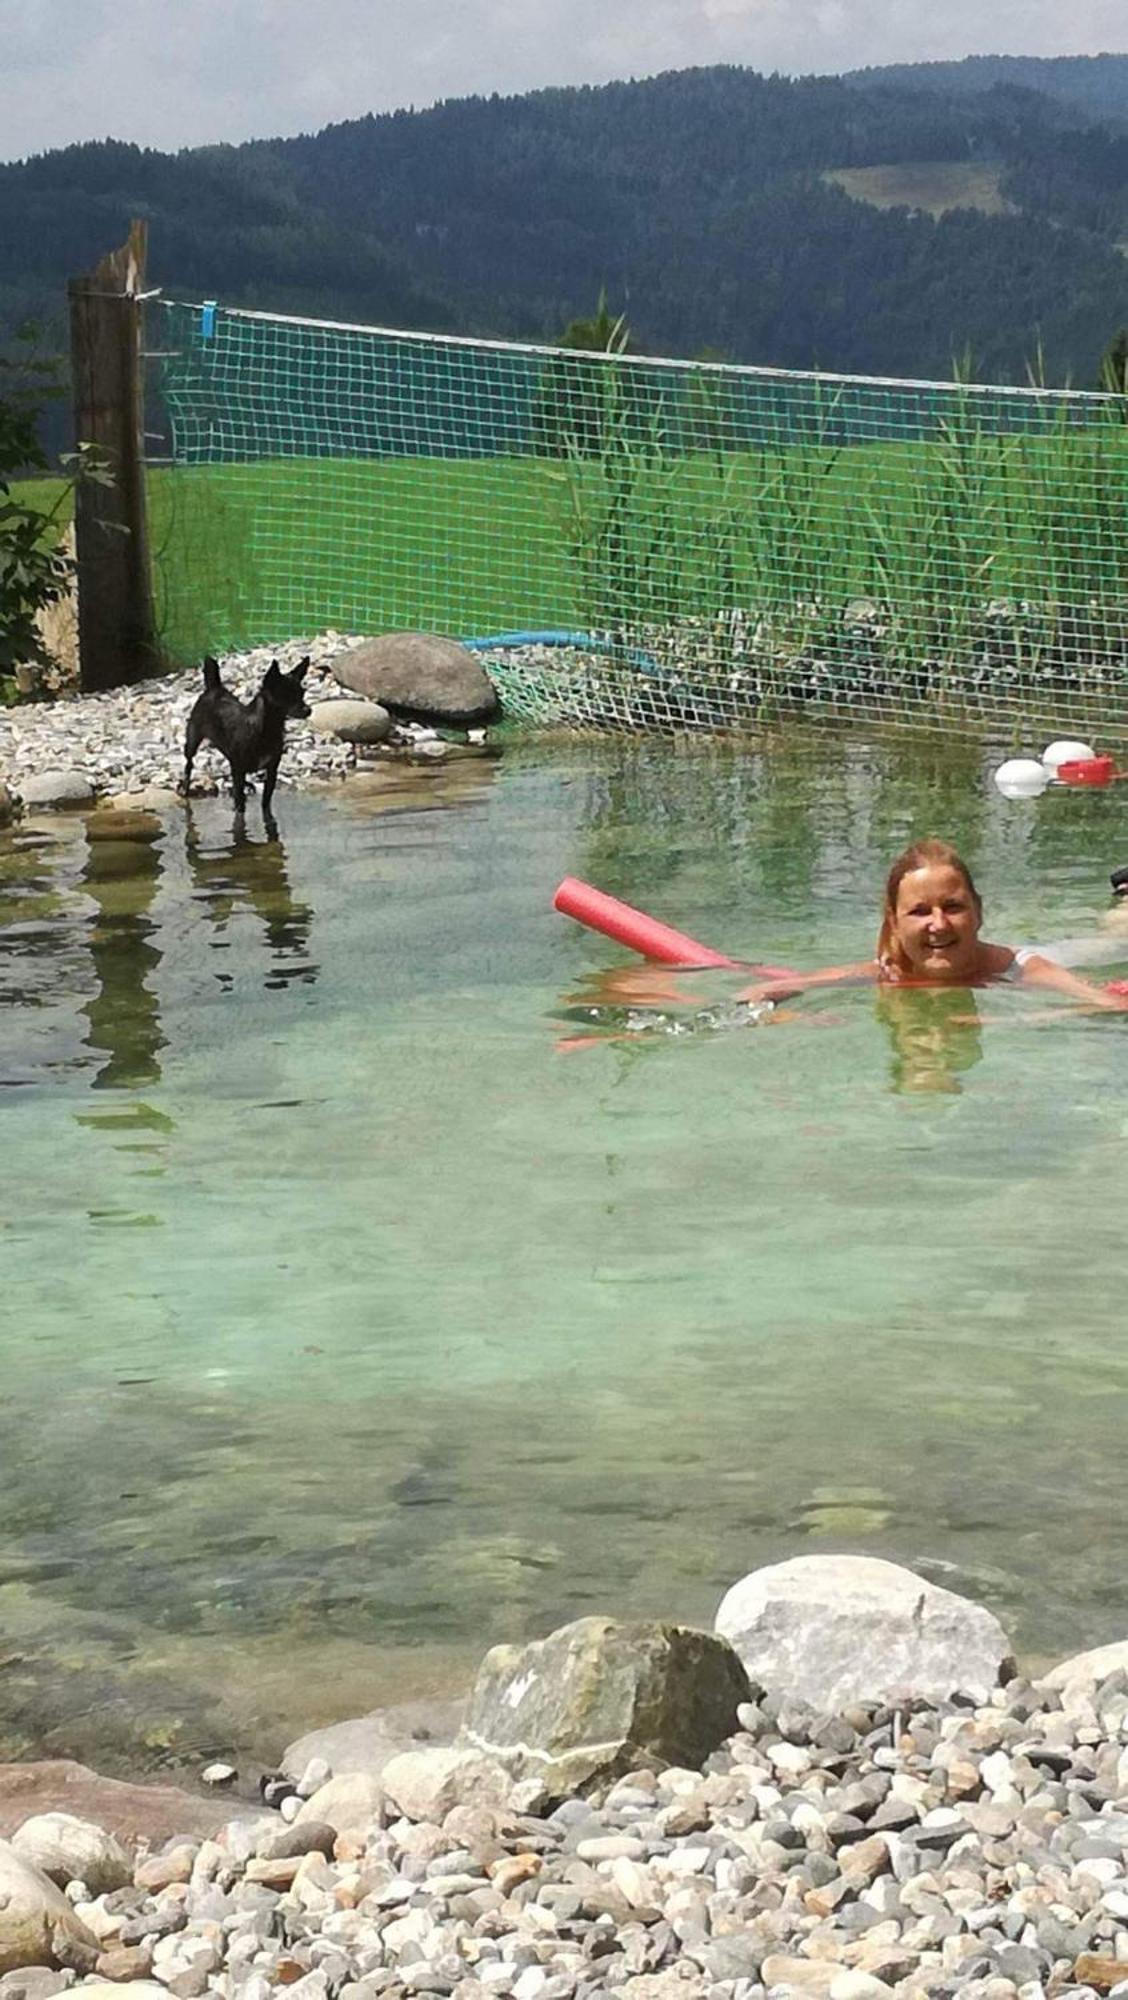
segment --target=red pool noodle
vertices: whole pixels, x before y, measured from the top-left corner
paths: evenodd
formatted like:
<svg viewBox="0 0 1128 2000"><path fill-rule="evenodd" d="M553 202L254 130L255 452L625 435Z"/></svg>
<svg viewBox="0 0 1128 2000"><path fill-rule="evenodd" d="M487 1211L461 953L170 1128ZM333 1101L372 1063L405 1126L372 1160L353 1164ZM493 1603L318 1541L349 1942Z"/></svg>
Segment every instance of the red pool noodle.
<svg viewBox="0 0 1128 2000"><path fill-rule="evenodd" d="M740 963L580 880L571 876L563 878L553 898L555 909L600 932L655 962L686 968L719 967L746 969ZM792 976L783 968L758 966L753 968L766 978L785 978Z"/></svg>

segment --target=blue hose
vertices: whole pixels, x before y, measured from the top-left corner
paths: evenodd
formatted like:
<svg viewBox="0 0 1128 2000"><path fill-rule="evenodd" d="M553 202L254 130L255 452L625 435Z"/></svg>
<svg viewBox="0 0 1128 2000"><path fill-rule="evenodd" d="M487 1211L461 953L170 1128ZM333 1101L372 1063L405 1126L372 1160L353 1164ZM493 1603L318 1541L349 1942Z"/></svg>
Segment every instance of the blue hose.
<svg viewBox="0 0 1128 2000"><path fill-rule="evenodd" d="M507 632L485 637L472 637L461 641L467 650L478 652L534 645L549 647L566 647L593 653L615 656L641 672L653 675L664 675L664 669L650 653L636 649L624 649L612 640L601 638L586 632L560 629Z"/></svg>

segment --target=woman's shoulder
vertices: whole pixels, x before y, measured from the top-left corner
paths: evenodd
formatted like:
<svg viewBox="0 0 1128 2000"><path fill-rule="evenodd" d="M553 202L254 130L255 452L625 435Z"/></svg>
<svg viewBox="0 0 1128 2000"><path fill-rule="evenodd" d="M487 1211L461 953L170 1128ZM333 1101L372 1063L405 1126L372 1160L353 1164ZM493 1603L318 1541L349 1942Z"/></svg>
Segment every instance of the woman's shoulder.
<svg viewBox="0 0 1128 2000"><path fill-rule="evenodd" d="M983 955L983 972L989 979L1017 979L1021 977L1024 963L1032 954L1026 949L1016 949L996 944L984 943L982 947Z"/></svg>

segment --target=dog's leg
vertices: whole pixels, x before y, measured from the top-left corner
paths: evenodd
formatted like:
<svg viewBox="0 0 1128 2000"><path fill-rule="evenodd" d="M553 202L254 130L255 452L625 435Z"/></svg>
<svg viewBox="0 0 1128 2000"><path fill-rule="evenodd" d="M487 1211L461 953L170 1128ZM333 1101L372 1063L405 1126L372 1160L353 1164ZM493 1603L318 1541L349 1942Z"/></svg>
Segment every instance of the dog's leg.
<svg viewBox="0 0 1128 2000"><path fill-rule="evenodd" d="M264 767L264 777L262 799L262 809L264 821L272 819L272 803L280 762L280 754Z"/></svg>
<svg viewBox="0 0 1128 2000"><path fill-rule="evenodd" d="M184 749L185 765L182 783L182 789L185 797L189 797L194 758L203 739L204 731L194 711L189 717L186 729Z"/></svg>
<svg viewBox="0 0 1128 2000"><path fill-rule="evenodd" d="M235 811L237 816L241 818L245 815L246 803L246 773L244 769L232 762L231 766Z"/></svg>

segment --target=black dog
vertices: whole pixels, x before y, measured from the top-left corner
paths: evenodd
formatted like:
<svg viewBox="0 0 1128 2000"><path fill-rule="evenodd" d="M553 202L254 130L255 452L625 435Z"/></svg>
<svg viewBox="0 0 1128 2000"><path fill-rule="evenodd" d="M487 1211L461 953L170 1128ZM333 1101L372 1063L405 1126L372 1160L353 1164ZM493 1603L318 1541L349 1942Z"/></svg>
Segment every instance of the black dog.
<svg viewBox="0 0 1128 2000"><path fill-rule="evenodd" d="M236 814L244 815L246 802L246 780L249 773L261 770L264 774L262 805L264 821L271 821L271 804L284 745L286 720L310 715L301 686L309 661L308 656L292 671L284 674L273 660L254 698L244 705L222 684L218 663L209 656L204 663L204 690L191 711L186 728L183 791L189 793L193 761L201 744L208 741L226 757L231 769Z"/></svg>

